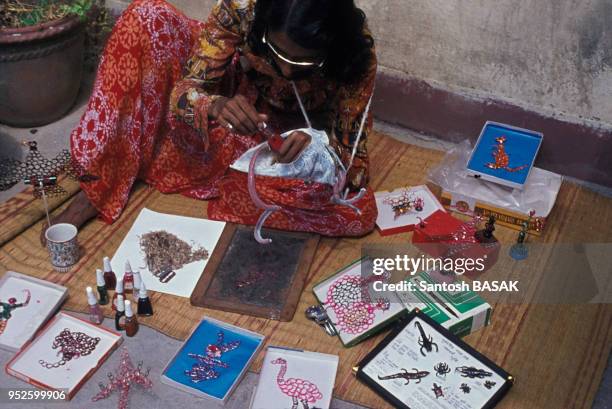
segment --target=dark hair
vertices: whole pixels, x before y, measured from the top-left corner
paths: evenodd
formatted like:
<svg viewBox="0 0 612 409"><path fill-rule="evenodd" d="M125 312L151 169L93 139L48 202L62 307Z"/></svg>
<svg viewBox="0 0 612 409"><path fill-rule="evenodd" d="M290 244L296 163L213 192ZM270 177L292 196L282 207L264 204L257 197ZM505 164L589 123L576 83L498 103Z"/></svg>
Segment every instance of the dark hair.
<svg viewBox="0 0 612 409"><path fill-rule="evenodd" d="M373 38L364 31L366 17L362 10L356 7L353 0L256 0L255 15L251 30L248 35L248 41L252 51L262 56L266 51L262 38L266 30L284 32L295 42L303 48L327 50L327 58L323 69L326 76L343 83L353 83L359 81L366 73L373 57Z"/></svg>

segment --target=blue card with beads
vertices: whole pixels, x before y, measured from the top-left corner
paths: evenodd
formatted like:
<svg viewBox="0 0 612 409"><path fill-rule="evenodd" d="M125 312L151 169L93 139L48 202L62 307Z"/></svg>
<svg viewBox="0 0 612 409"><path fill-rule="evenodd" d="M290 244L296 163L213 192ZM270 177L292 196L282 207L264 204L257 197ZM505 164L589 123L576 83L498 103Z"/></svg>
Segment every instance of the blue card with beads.
<svg viewBox="0 0 612 409"><path fill-rule="evenodd" d="M521 189L527 181L543 140L542 133L495 122L487 121L484 126L467 164L467 168L474 176L506 186Z"/></svg>
<svg viewBox="0 0 612 409"><path fill-rule="evenodd" d="M209 398L224 403L229 397L241 379L262 346L265 337L260 334L226 323L206 317L194 329L191 334L165 368L162 374L162 382L198 396Z"/></svg>

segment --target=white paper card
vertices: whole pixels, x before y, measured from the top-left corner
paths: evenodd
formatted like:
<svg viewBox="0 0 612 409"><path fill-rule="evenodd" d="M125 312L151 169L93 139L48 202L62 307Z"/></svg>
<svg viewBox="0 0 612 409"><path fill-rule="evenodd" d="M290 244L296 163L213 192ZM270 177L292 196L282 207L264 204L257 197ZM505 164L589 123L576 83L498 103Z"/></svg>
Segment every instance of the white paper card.
<svg viewBox="0 0 612 409"><path fill-rule="evenodd" d="M0 346L12 350L16 350L22 347L24 343L31 339L33 335L65 298L67 288L9 271L3 277L0 283Z"/></svg>
<svg viewBox="0 0 612 409"><path fill-rule="evenodd" d="M258 385L254 393L251 409L286 409L294 407L296 401L299 408L304 407L326 409L330 406L338 363L338 356L332 355L270 347L265 355Z"/></svg>
<svg viewBox="0 0 612 409"><path fill-rule="evenodd" d="M445 210L425 184L408 188L400 188L396 189L391 192L376 192L375 197L378 213L376 224L381 231L405 227L413 226L419 223L419 218L425 219L438 210ZM388 198L393 198L401 196L406 190L410 198L419 198L423 199L423 209L419 211L413 209L401 215L396 217L391 205L384 202Z"/></svg>
<svg viewBox="0 0 612 409"><path fill-rule="evenodd" d="M147 290L155 291L185 297L190 296L205 267L218 241L225 226L225 222L212 221L207 219L194 218L167 214L155 212L145 208L140 213L111 260L113 270L118 277L123 277L125 261L129 260L133 270L138 269ZM149 232L161 230L173 234L182 240L190 244L192 248L202 247L209 251L209 258L192 262L175 271L176 276L164 284L148 270L146 263L146 257L140 246L140 237Z"/></svg>

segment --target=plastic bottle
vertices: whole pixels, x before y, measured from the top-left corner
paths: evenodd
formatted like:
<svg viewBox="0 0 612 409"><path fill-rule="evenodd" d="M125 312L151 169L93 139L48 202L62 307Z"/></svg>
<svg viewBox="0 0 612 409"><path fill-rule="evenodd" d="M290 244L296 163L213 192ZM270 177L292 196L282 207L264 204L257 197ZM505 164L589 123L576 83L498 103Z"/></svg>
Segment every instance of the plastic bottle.
<svg viewBox="0 0 612 409"><path fill-rule="evenodd" d="M142 284L142 279L139 271L137 270L133 272L133 293L135 302L137 302L139 297L139 290Z"/></svg>
<svg viewBox="0 0 612 409"><path fill-rule="evenodd" d="M133 337L138 331L139 325L136 317L132 309L132 304L129 300L125 300L125 323L124 328L128 337Z"/></svg>
<svg viewBox="0 0 612 409"><path fill-rule="evenodd" d="M153 311L151 302L148 296L146 288L143 281L141 285L139 290L138 297L137 311L138 315L149 316L153 315Z"/></svg>
<svg viewBox="0 0 612 409"><path fill-rule="evenodd" d="M100 269L96 269L96 277L97 289L99 296L99 304L101 305L105 305L109 303L108 293L105 282L102 270Z"/></svg>
<svg viewBox="0 0 612 409"><path fill-rule="evenodd" d="M115 291L112 301L112 310L115 311L117 310L117 299L119 295L125 296L124 295L124 291L123 280L117 280Z"/></svg>
<svg viewBox="0 0 612 409"><path fill-rule="evenodd" d="M105 256L103 259L104 277L105 283L107 290L114 290L116 285L116 276L112 269L109 258Z"/></svg>
<svg viewBox="0 0 612 409"><path fill-rule="evenodd" d="M124 319L122 322L122 318L125 316L125 305L124 298L122 294L119 294L117 298L117 308L115 316L115 327L117 331L121 331L125 329L124 326Z"/></svg>
<svg viewBox="0 0 612 409"><path fill-rule="evenodd" d="M86 289L89 307L89 318L91 322L98 325L102 323L104 318L102 312L95 295L93 292L92 287L87 286Z"/></svg>
<svg viewBox="0 0 612 409"><path fill-rule="evenodd" d="M126 259L125 267L125 271L123 277L123 292L126 294L132 294L134 289L134 278L132 269L130 263Z"/></svg>

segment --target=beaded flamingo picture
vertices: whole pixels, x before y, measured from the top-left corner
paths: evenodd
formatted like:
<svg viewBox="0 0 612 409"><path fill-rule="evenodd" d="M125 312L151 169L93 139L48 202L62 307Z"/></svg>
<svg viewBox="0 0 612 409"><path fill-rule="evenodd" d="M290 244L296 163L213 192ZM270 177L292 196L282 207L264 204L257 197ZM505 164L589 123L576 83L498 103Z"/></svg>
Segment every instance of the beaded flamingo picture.
<svg viewBox="0 0 612 409"><path fill-rule="evenodd" d="M269 347L265 356L258 386L255 392L251 409L325 409L329 407L338 364L338 356L297 350L288 350L278 347Z"/></svg>
<svg viewBox="0 0 612 409"><path fill-rule="evenodd" d="M292 399L292 409L298 409L298 403L301 403L303 409L309 409L311 405L322 399L323 397L316 384L308 380L300 378L289 378L285 379L285 375L287 371L287 361L283 358L278 358L270 362L275 365L281 365L277 377L277 384L281 392Z"/></svg>

